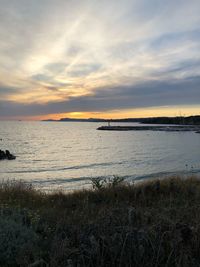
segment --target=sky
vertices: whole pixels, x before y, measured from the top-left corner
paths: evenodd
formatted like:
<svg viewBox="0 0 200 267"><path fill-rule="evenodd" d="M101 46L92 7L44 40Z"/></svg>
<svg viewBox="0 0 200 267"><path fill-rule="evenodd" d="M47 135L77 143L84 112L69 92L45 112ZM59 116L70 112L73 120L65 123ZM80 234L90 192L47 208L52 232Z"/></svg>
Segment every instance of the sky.
<svg viewBox="0 0 200 267"><path fill-rule="evenodd" d="M51 118L58 119L63 117L84 118L112 118L135 117L191 115L200 114L200 0L194 0L70 0L0 0L0 120L34 120Z"/></svg>

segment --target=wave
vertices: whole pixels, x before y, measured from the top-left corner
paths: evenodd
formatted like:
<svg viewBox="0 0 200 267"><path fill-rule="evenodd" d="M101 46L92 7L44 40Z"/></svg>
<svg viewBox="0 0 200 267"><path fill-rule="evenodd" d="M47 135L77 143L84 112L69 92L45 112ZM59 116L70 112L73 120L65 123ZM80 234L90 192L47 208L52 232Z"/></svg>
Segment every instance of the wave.
<svg viewBox="0 0 200 267"><path fill-rule="evenodd" d="M184 176L195 175L200 174L200 169L194 169L192 170L184 170L174 171L166 172L162 172L147 174L139 176L136 176L134 179L134 181L146 180L148 179L159 178L163 178L171 176L175 176L186 175Z"/></svg>
<svg viewBox="0 0 200 267"><path fill-rule="evenodd" d="M48 184L46 183L51 184L61 184L70 183L77 182L75 183L82 182L90 182L91 178L92 177L82 177L78 178L70 178L62 179L58 178L43 180L45 179L31 180L31 183L36 184L45 184L43 183ZM27 182L26 180L25 182Z"/></svg>
<svg viewBox="0 0 200 267"><path fill-rule="evenodd" d="M58 168L44 169L29 170L25 170L7 171L6 173L14 174L15 173L32 173L49 172L55 172L69 170L74 170L85 169L99 167L104 167L116 165L120 165L128 162L126 161L122 161L118 162L112 162L100 163L96 163L85 165L79 165L67 167Z"/></svg>
<svg viewBox="0 0 200 267"><path fill-rule="evenodd" d="M91 185L91 178L101 177L104 178L110 178L114 176L112 175L105 175L103 176L89 176L73 178L62 178L64 179L59 178L49 179L38 179L29 181L22 179L25 183L30 183L37 185L43 186L47 186L47 185L51 186L58 185L56 186L62 185L62 186L75 183L78 190L79 186L77 185L84 186L82 185L89 186ZM147 180L155 179L160 178L158 179L163 179L172 176L183 176L187 177L187 176L200 174L200 169L197 170L189 171L167 172L162 172L147 174L138 176L134 175L129 175L119 176L123 178L124 178L125 181L130 182L139 182Z"/></svg>

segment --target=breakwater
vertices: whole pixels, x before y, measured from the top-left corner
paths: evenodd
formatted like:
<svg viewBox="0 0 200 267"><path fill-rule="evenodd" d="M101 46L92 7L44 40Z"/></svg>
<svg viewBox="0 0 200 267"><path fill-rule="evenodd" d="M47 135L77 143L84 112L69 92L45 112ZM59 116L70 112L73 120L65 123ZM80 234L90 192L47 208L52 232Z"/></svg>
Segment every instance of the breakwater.
<svg viewBox="0 0 200 267"><path fill-rule="evenodd" d="M175 132L190 131L199 132L200 130L200 126L100 126L102 127L98 127L97 130L114 131L171 131Z"/></svg>

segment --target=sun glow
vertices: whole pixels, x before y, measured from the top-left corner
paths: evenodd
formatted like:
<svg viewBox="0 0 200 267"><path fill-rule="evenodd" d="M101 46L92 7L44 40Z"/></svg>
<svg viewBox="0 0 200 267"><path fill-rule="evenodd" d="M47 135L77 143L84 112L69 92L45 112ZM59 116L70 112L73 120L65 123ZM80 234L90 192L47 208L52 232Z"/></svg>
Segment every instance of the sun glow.
<svg viewBox="0 0 200 267"><path fill-rule="evenodd" d="M131 118L135 118L156 117L154 116L162 117L167 116L172 117L181 116L185 116L200 115L199 107L197 106L195 107L183 106L179 108L175 107L158 107L146 108L122 110L115 110L103 112L74 112L64 113L54 114L50 114L35 116L14 116L9 119L14 120L36 120L34 121L43 120L47 120L51 119L55 120L59 120L63 118L86 119L91 118L114 119ZM0 119L4 119L2 118L0 117Z"/></svg>
<svg viewBox="0 0 200 267"><path fill-rule="evenodd" d="M198 11L200 7L199 1L183 1L181 8L175 1L169 1L168 5L158 5L156 13L147 0L135 1L124 0L120 1L74 1L31 1L20 1L13 5L8 1L2 4L0 31L2 36L0 44L0 116L8 118L60 118L64 116L75 117L94 117L111 118L157 116L163 115L173 116L180 110L185 114L193 114L199 110L199 87L200 75L199 68L200 56L199 27L200 19ZM167 17L170 12L171 20ZM184 23L187 16L187 24Z"/></svg>

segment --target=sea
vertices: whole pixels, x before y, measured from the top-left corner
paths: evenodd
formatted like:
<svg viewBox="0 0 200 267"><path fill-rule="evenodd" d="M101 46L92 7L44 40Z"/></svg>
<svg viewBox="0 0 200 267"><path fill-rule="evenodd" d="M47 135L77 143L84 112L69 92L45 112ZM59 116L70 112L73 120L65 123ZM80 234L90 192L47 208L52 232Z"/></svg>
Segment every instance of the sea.
<svg viewBox="0 0 200 267"><path fill-rule="evenodd" d="M48 122L0 121L0 149L5 150L7 149L16 156L16 160L0 160L0 181L14 180L29 183L38 188L51 191L56 189L70 190L91 187L91 178L98 177L108 177L119 176L131 182L164 177L174 175L200 175L200 134L193 132L137 131L97 131L98 127L107 124L94 122ZM127 125L126 123L114 124L111 125ZM137 125L134 122L128 125Z"/></svg>

